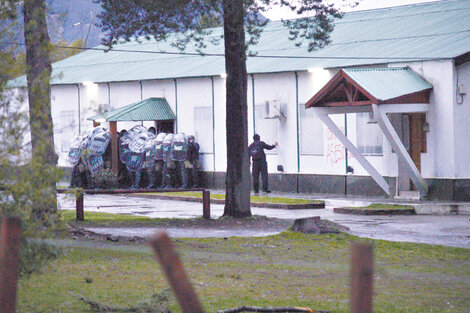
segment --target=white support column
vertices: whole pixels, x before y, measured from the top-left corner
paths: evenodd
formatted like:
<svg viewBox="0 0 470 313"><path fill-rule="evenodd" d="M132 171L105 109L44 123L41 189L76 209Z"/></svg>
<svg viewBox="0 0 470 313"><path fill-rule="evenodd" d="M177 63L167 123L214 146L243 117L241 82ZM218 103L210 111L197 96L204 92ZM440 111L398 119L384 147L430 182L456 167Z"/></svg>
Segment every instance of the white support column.
<svg viewBox="0 0 470 313"><path fill-rule="evenodd" d="M372 108L374 113L374 118L377 122L379 126L382 130L387 139L392 146L399 159L399 161L403 164L408 175L418 190L421 198L425 198L428 193L427 185L407 151L393 127L385 112L376 104L372 104Z"/></svg>
<svg viewBox="0 0 470 313"><path fill-rule="evenodd" d="M343 133L337 126L329 117L326 113L319 110L315 110L318 116L322 121L333 133L344 146L353 154L356 159L360 164L371 176L377 183L385 192L386 194L390 196L390 188L388 184L385 180L371 164L367 160L362 154L355 146Z"/></svg>

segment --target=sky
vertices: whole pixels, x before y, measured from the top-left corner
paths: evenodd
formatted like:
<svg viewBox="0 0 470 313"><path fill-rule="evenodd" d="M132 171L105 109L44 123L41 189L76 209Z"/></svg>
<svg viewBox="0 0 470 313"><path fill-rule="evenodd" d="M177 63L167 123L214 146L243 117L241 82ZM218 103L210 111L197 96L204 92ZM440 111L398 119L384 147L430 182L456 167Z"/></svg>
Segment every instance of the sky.
<svg viewBox="0 0 470 313"><path fill-rule="evenodd" d="M412 4L416 3L431 2L439 0L360 0L359 5L353 8L343 7L342 11L346 12L350 11L365 10L380 8L396 6ZM283 10L276 9L266 13L263 13L266 17L272 20L279 20L282 18L293 18L297 17L295 13L292 13L288 10L281 11ZM342 1L334 0L334 2L340 3Z"/></svg>

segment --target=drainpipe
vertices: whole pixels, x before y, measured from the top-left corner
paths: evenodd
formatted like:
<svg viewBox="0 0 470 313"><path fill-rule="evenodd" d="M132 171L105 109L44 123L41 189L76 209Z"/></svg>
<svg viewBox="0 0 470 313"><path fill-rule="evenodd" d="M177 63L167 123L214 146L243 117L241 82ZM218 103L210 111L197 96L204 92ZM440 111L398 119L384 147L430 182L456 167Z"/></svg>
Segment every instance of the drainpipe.
<svg viewBox="0 0 470 313"><path fill-rule="evenodd" d="M252 83L252 104L253 122L253 134L257 133L256 132L255 127L255 87L254 74L250 74Z"/></svg>
<svg viewBox="0 0 470 313"><path fill-rule="evenodd" d="M143 99L143 89L142 82L140 79L139 83L140 87L140 96L142 102ZM143 126L143 121L141 121L141 125Z"/></svg>
<svg viewBox="0 0 470 313"><path fill-rule="evenodd" d="M174 80L175 90L175 113L176 117L175 124L175 133L178 133L178 106L177 89L177 81L176 79L172 79Z"/></svg>
<svg viewBox="0 0 470 313"><path fill-rule="evenodd" d="M299 103L298 84L298 73L294 71L296 83L296 130L297 150L297 172L300 173L300 141L299 122Z"/></svg>
<svg viewBox="0 0 470 313"><path fill-rule="evenodd" d="M299 105L298 74L296 70L294 73L295 77L296 93L296 138L297 146L296 144L297 164L297 170L296 189L297 194L299 191L299 184L300 164L300 145L299 118Z"/></svg>
<svg viewBox="0 0 470 313"><path fill-rule="evenodd" d="M213 171L215 172L216 167L215 156L215 98L214 83L214 79L211 75L210 80L211 78L212 97L212 126L213 130L212 137L213 159Z"/></svg>
<svg viewBox="0 0 470 313"><path fill-rule="evenodd" d="M107 84L108 98L108 103L110 106L110 101L111 103L110 98L110 83L109 82L105 83Z"/></svg>
<svg viewBox="0 0 470 313"><path fill-rule="evenodd" d="M345 179L345 187L344 185L345 195L349 194L347 192L347 183L348 165L348 150L345 146L345 174L346 172ZM344 133L347 138L348 135L348 131L347 114L344 114Z"/></svg>
<svg viewBox="0 0 470 313"><path fill-rule="evenodd" d="M80 94L80 83L77 84L78 98L78 126L79 136L81 133L81 111Z"/></svg>

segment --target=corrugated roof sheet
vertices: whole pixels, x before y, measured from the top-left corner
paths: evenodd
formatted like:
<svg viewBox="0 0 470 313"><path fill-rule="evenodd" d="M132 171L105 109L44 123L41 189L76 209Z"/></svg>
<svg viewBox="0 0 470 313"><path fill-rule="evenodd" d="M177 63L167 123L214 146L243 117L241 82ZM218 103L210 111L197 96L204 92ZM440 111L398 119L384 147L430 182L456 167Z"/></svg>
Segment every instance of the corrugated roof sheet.
<svg viewBox="0 0 470 313"><path fill-rule="evenodd" d="M149 98L136 103L135 103L119 108L114 109L88 118L90 120L104 119L107 121L143 121L166 120L175 120L176 118L167 101L163 98Z"/></svg>
<svg viewBox="0 0 470 313"><path fill-rule="evenodd" d="M346 13L343 18L335 21L335 29L331 37L332 43L323 49L309 53L306 47L297 47L294 42L289 40L289 31L283 27L281 21L271 22L265 27L258 44L250 49L257 53L259 57L249 57L247 63L248 73L265 73L306 70L313 67L332 68L432 59L449 59L457 57L470 51L470 0L449 0L389 8ZM143 53L134 53L129 50L162 52L169 51L175 52L170 40L166 42L146 41L140 43L133 41L117 45L114 49L127 50L106 52L89 50L53 64L53 75L52 84L76 84L84 81L103 82L131 81L190 77L215 76L225 72L224 56L198 56ZM208 42L206 53L223 53L223 40L220 45L214 46ZM215 28L211 36L215 38L222 34L222 28ZM291 56L299 58L268 58L260 56ZM12 84L25 84L25 78L21 77ZM189 46L186 52L194 52Z"/></svg>
<svg viewBox="0 0 470 313"><path fill-rule="evenodd" d="M343 69L346 75L347 75L377 99L384 101L415 93L432 88L432 86L411 70L407 68L369 68L367 69Z"/></svg>

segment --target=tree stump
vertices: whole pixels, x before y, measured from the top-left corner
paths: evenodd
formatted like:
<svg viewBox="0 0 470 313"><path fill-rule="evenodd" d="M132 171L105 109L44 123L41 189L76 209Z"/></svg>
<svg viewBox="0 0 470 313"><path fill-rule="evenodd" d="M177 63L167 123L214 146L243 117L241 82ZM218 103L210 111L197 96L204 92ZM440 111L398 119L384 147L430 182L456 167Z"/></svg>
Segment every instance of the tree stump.
<svg viewBox="0 0 470 313"><path fill-rule="evenodd" d="M316 234L335 233L339 233L339 230L335 228L330 226L326 221L322 221L319 216L316 216L308 218L296 219L291 229L292 231L297 232L301 232L311 234Z"/></svg>

